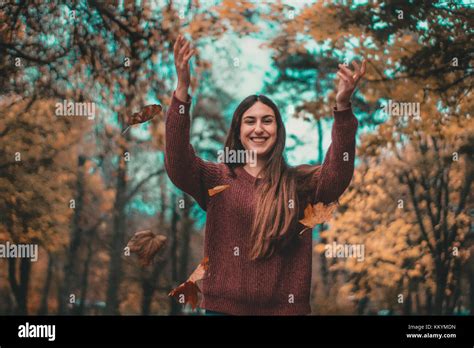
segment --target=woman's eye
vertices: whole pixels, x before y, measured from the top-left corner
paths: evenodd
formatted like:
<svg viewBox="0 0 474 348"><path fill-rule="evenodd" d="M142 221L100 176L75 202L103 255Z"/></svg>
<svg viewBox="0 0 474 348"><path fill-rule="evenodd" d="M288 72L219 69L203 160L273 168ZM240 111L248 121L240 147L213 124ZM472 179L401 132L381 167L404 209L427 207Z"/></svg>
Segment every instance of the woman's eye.
<svg viewBox="0 0 474 348"><path fill-rule="evenodd" d="M273 119L265 119L261 121L263 122L262 123L266 124L270 124L273 123ZM245 120L244 124L254 124L255 122L255 120Z"/></svg>

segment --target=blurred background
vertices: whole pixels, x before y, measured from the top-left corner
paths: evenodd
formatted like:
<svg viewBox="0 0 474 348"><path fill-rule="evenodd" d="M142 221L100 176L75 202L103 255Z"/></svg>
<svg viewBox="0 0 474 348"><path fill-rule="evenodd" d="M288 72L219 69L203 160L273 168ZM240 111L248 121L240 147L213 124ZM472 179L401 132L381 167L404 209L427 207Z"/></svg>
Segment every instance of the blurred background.
<svg viewBox="0 0 474 348"><path fill-rule="evenodd" d="M127 116L150 104L162 104L166 112L176 81L171 47L179 33L185 34L199 50L192 62L192 143L201 158L215 161L224 141L235 107L248 94L266 94L278 104L287 126L287 157L289 164L321 164L330 142L337 64L368 58L368 71L353 99L353 110L359 121L355 175L332 220L313 229L314 242L312 300L313 314L397 315L402 314L447 314L468 315L474 313L474 200L472 189L474 176L473 67L474 41L472 23L474 5L468 1L76 1L59 4L0 1L0 243L32 243L39 246L39 260L0 258L0 314L159 315L199 314L168 296L169 291L185 281L202 258L205 214L190 197L174 187L163 168L164 113L122 135ZM168 239L149 267L143 267L133 253L129 255L123 251L134 232L147 229ZM365 259L326 256L326 246L335 244L364 245ZM80 103L94 110L88 117L58 114L58 104Z"/></svg>

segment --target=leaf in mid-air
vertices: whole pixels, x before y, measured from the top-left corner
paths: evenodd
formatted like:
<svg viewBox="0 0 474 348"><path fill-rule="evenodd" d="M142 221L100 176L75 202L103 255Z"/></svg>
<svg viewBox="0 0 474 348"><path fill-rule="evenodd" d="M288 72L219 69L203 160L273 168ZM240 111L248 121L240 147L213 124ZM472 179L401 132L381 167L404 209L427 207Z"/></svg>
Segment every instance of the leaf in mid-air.
<svg viewBox="0 0 474 348"><path fill-rule="evenodd" d="M220 192L221 192L231 186L229 185L220 185L208 190L208 192L209 196L213 196Z"/></svg>
<svg viewBox="0 0 474 348"><path fill-rule="evenodd" d="M180 298L180 294L184 296L184 304L189 303L192 307L193 311L196 308L198 300L198 293L201 292L196 282L203 279L205 275L209 265L209 260L206 256L196 268L186 282L183 283L169 293L169 296L175 297L179 302Z"/></svg>
<svg viewBox="0 0 474 348"><path fill-rule="evenodd" d="M134 125L146 122L152 119L156 116L161 113L162 109L162 105L154 104L150 105L144 107L140 112L133 113L132 115L127 115L127 119L126 121L127 127L123 130L121 134L123 135L128 132L129 129Z"/></svg>
<svg viewBox="0 0 474 348"><path fill-rule="evenodd" d="M321 202L314 205L308 204L304 211L304 218L298 221L304 225L308 228L314 228L318 224L324 223L332 218L333 213L337 207L337 203L332 203L328 205L325 205ZM305 228L301 233L306 230Z"/></svg>
<svg viewBox="0 0 474 348"><path fill-rule="evenodd" d="M162 108L161 105L155 104L151 105L148 105L144 107L141 111L133 113L133 114L128 116L127 119L127 124L131 126L132 125L145 122L150 120L161 112Z"/></svg>
<svg viewBox="0 0 474 348"><path fill-rule="evenodd" d="M154 105L148 105L146 106L140 111L132 114L127 117L127 123L129 126L137 124L146 122L150 120L162 112L162 106L157 104L152 104Z"/></svg>
<svg viewBox="0 0 474 348"><path fill-rule="evenodd" d="M198 292L201 292L198 286L193 282L188 280L180 285L169 293L169 296L175 297L179 300L180 295L183 295L185 303L190 303L191 306L193 310L196 308L198 301Z"/></svg>
<svg viewBox="0 0 474 348"><path fill-rule="evenodd" d="M136 232L129 242L128 242L127 246L132 253L136 253L140 262L144 266L148 266L152 261L154 257L157 253L166 243L167 237L162 235L156 235L150 230L146 230L142 231Z"/></svg>
<svg viewBox="0 0 474 348"><path fill-rule="evenodd" d="M209 261L208 257L205 257L193 272L189 278L187 279L190 281L197 282L195 281L201 280L204 278L205 274L208 269L209 265Z"/></svg>

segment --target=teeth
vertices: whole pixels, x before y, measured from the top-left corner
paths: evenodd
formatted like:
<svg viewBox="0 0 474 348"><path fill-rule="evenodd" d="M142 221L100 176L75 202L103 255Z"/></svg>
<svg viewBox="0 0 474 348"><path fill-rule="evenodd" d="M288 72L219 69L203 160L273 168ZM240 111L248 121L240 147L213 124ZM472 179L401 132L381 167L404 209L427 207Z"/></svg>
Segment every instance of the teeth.
<svg viewBox="0 0 474 348"><path fill-rule="evenodd" d="M262 143L266 141L266 138L251 138L252 141L258 143Z"/></svg>

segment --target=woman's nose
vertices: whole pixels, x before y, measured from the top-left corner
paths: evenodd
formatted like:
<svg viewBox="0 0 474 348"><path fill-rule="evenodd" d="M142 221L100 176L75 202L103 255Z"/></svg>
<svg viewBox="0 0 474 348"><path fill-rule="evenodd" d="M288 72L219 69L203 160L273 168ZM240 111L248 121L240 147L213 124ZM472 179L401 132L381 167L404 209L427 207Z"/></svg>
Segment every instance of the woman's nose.
<svg viewBox="0 0 474 348"><path fill-rule="evenodd" d="M263 133L263 129L261 123L259 122L257 122L254 132L258 134L259 134Z"/></svg>

